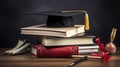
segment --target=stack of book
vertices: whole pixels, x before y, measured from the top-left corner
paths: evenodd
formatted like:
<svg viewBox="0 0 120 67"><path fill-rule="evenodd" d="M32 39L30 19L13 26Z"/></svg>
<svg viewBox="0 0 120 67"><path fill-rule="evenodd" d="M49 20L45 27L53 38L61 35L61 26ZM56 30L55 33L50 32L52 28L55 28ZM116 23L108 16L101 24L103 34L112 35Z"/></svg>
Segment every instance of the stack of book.
<svg viewBox="0 0 120 67"><path fill-rule="evenodd" d="M38 36L38 40L39 44L34 44L33 43L31 52L34 56L41 57L68 57L72 55L91 54L89 53L98 52L99 50L98 44L94 43L93 39L96 37L92 35L87 35L85 34L84 25L75 25L72 27L56 28L54 28L48 27L44 24L40 25L37 25L26 27L21 28L21 34L33 35Z"/></svg>
<svg viewBox="0 0 120 67"><path fill-rule="evenodd" d="M91 53L94 52L98 52L98 45L97 45L93 42L93 38L94 40L95 36L86 35L85 32L87 30L89 30L89 19L87 11L83 10L66 10L64 11L52 11L38 12L27 14L28 15L42 15L47 16L47 23L45 24L32 26L21 28L21 34L34 35L38 36L38 38L39 44L33 45L32 44L32 48L31 53L36 56L39 57L67 57L72 55L85 54ZM78 25L76 25L76 21L77 22L81 23ZM84 23L84 24L82 23L83 21ZM79 21L78 19L79 17Z"/></svg>

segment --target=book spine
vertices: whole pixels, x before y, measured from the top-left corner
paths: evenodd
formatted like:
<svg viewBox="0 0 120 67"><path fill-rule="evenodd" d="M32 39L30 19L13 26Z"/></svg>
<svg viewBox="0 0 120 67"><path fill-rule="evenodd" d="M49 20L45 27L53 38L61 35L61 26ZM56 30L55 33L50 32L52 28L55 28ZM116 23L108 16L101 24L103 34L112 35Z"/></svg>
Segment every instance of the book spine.
<svg viewBox="0 0 120 67"><path fill-rule="evenodd" d="M55 47L56 48L52 47L54 48L50 47L47 48L42 45L32 45L32 49L31 53L36 56L39 57L70 57L70 55L78 55L78 46L69 46Z"/></svg>

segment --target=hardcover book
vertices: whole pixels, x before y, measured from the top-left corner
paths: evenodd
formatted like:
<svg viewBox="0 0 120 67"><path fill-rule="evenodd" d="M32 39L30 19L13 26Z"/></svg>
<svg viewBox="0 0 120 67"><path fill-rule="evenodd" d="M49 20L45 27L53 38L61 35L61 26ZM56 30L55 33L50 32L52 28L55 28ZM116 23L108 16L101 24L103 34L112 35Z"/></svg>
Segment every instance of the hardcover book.
<svg viewBox="0 0 120 67"><path fill-rule="evenodd" d="M84 27L84 25L76 25L72 27L56 28L48 27L44 24L40 25L38 25L32 26L21 28L21 34L35 35L43 35L52 36L65 37L70 37L76 35L76 34L85 32Z"/></svg>
<svg viewBox="0 0 120 67"><path fill-rule="evenodd" d="M46 36L39 36L38 38L38 42L39 42L45 46L61 46L74 45L89 45L87 44L91 45L94 44L94 40L95 36L93 36L87 35L89 36L85 35L78 34L78 35L71 37L60 37Z"/></svg>
<svg viewBox="0 0 120 67"><path fill-rule="evenodd" d="M86 54L94 52L98 52L100 50L97 48L86 49L82 50L84 49L80 50L82 49L78 48L82 46L66 46L52 47L44 47L43 45L39 44L35 45L32 45L32 47L31 54L37 57L70 57L72 55L84 54L88 53Z"/></svg>

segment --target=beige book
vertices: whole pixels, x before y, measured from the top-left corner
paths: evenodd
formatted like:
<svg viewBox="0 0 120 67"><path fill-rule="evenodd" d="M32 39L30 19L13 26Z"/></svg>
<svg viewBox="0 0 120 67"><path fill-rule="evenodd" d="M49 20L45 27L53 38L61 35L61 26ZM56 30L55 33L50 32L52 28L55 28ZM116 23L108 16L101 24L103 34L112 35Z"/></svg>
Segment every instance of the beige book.
<svg viewBox="0 0 120 67"><path fill-rule="evenodd" d="M76 35L76 34L85 32L84 27L84 25L76 25L73 27L57 28L46 27L46 25L44 24L40 25L38 25L26 27L21 28L21 34L34 35L43 35L52 36L65 37L70 37Z"/></svg>
<svg viewBox="0 0 120 67"><path fill-rule="evenodd" d="M43 36L38 38L38 41L45 46L61 46L74 45L88 45L95 44L93 40L93 38L96 36L83 36L79 35L81 36L69 37L59 37L47 36Z"/></svg>

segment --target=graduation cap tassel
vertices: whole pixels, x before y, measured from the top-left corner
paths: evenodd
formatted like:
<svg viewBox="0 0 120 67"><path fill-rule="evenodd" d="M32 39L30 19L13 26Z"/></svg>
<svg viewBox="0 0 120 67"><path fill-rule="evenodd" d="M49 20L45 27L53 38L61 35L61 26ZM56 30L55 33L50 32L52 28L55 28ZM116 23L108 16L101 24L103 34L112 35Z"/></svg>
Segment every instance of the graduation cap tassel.
<svg viewBox="0 0 120 67"><path fill-rule="evenodd" d="M90 29L89 26L89 17L87 11L85 14L85 30L89 30Z"/></svg>
<svg viewBox="0 0 120 67"><path fill-rule="evenodd" d="M89 30L90 29L89 24L89 17L87 11L83 10L68 10L64 11L61 12L84 12L85 14L85 30Z"/></svg>

